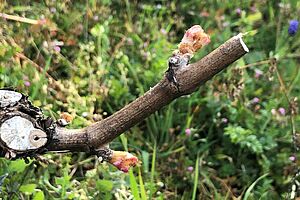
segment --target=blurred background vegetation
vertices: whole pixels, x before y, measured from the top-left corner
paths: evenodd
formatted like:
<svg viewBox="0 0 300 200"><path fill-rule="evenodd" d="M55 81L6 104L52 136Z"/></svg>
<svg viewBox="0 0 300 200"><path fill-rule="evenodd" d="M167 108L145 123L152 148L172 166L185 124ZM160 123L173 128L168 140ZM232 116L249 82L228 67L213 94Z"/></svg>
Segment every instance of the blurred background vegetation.
<svg viewBox="0 0 300 200"><path fill-rule="evenodd" d="M54 0L33 1L25 0L0 0L0 12L47 22L43 25L34 25L0 18L0 88L11 87L29 95L34 105L41 107L47 115L58 119L60 112L68 112L76 116L70 127L75 128L83 127L108 116L141 95L160 80L167 68L167 60L187 29L195 24L201 25L211 36L211 43L198 53L193 60L199 59L239 32L249 32L245 40L250 52L211 80L194 93L176 100L112 142L111 147L116 150L128 150L138 156L143 164L126 174L105 163L99 163L96 157L84 153L50 154L43 155L48 163L33 159L27 164L22 160L10 161L0 158L0 199L138 199L282 199L290 195L292 178L297 168L297 157L293 149L292 132L299 133L300 127L297 103L300 90L300 67L299 32L292 36L288 32L290 20L298 20L300 9L300 1L255 0L251 1L210 1L190 0L164 1Z"/></svg>

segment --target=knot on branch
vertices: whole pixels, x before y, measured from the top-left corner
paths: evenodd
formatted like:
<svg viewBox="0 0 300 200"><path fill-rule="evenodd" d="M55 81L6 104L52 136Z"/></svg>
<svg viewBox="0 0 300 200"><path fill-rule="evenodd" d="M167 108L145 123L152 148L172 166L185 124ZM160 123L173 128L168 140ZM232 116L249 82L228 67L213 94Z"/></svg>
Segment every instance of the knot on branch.
<svg viewBox="0 0 300 200"><path fill-rule="evenodd" d="M166 72L166 78L167 78L169 82L173 83L176 87L178 93L180 93L180 85L176 78L176 71L188 65L190 60L197 51L210 42L210 36L206 34L200 25L195 25L189 29L185 32L184 36L178 46L178 49L174 51L172 56L169 58L168 63L168 69Z"/></svg>
<svg viewBox="0 0 300 200"><path fill-rule="evenodd" d="M108 145L106 146L101 147L103 148L96 149L91 151L91 153L96 155L97 156L99 161L101 162L106 161L110 161L112 159L113 151L114 150L111 150L108 146Z"/></svg>
<svg viewBox="0 0 300 200"><path fill-rule="evenodd" d="M51 118L45 118L40 108L34 107L28 99L28 97L20 93L10 90L5 89L0 91L0 148L2 156L4 156L10 159L14 159L20 157L26 158L27 157L33 157L40 153L46 151L46 147L55 132L56 126L54 122Z"/></svg>

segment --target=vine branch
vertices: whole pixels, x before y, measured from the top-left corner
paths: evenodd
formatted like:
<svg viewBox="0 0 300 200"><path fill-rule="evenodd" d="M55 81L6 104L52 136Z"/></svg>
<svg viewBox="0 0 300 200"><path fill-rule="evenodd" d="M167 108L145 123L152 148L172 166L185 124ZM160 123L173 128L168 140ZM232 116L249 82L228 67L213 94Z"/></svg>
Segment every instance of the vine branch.
<svg viewBox="0 0 300 200"><path fill-rule="evenodd" d="M170 74L166 74L157 84L143 95L112 115L103 120L81 129L68 129L58 126L56 122L47 118L41 116L41 110L33 106L24 95L19 96L20 93L4 90L0 95L0 156L5 156L9 158L14 158L32 156L50 151L90 152L102 157L106 160L108 160L123 171L127 171L115 156L125 157L126 162L133 163L137 162L136 158L123 152L112 151L106 145L114 139L156 111L167 105L177 98L192 93L208 80L232 63L243 56L249 51L242 39L242 33L231 38L209 54L195 63L189 64L185 59L195 52L199 46L192 46L192 51L188 51L186 44L179 44L179 50L183 49L182 51L172 56L169 60L169 73L172 66L175 68L172 72L172 79ZM15 137L8 134L18 134L22 145L14 143ZM15 126L14 133L11 128L2 128L5 126ZM24 124L25 130L20 129L20 123ZM201 33L199 37L202 39L203 33ZM9 106L6 102L10 102ZM189 35L187 30L186 35Z"/></svg>

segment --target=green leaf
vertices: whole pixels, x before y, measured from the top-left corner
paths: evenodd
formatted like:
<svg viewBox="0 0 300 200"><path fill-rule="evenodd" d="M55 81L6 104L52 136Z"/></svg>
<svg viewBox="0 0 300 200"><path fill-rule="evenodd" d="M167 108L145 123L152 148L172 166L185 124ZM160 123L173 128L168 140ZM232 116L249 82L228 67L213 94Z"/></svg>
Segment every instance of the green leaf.
<svg viewBox="0 0 300 200"><path fill-rule="evenodd" d="M130 186L131 190L135 200L140 200L140 197L137 183L134 175L132 169L129 170Z"/></svg>
<svg viewBox="0 0 300 200"><path fill-rule="evenodd" d="M93 170L88 170L86 173L86 177L91 178L95 177L97 174L97 169L91 169Z"/></svg>
<svg viewBox="0 0 300 200"><path fill-rule="evenodd" d="M24 160L18 159L20 160L12 161L10 162L9 167L9 171L12 172L16 172L18 173L23 172L28 164L26 164Z"/></svg>
<svg viewBox="0 0 300 200"><path fill-rule="evenodd" d="M156 147L157 149L156 142L154 145L152 158L151 167L150 185L150 192L149 199L152 199L153 192L155 191L154 177L155 173L156 169L155 171L156 155L156 149L157 151Z"/></svg>
<svg viewBox="0 0 300 200"><path fill-rule="evenodd" d="M96 37L99 36L105 32L105 30L104 26L98 24L91 29L91 34Z"/></svg>
<svg viewBox="0 0 300 200"><path fill-rule="evenodd" d="M243 199L243 200L247 200L249 197L251 193L251 192L255 186L259 181L269 175L267 174L269 173L267 173L263 175L258 178L258 179L253 182L247 190Z"/></svg>
<svg viewBox="0 0 300 200"><path fill-rule="evenodd" d="M251 130L243 128L239 126L233 126L231 125L225 128L225 132L224 134L229 136L231 140L232 143L238 144L243 148L247 148L251 150L252 152L257 153L262 153L263 151L263 146L257 137Z"/></svg>
<svg viewBox="0 0 300 200"><path fill-rule="evenodd" d="M251 24L256 23L254 22L258 21L262 19L262 14L260 12L256 12L258 13L250 14L247 18L246 16L246 21L250 23Z"/></svg>
<svg viewBox="0 0 300 200"><path fill-rule="evenodd" d="M109 180L99 180L96 182L96 186L99 191L103 192L107 192L112 191L113 187L113 182Z"/></svg>
<svg viewBox="0 0 300 200"><path fill-rule="evenodd" d="M22 185L19 190L27 195L29 195L33 193L37 185L35 184L25 184L27 185Z"/></svg>
<svg viewBox="0 0 300 200"><path fill-rule="evenodd" d="M123 146L126 152L127 150L128 152L128 146L127 137L123 134L119 136L121 137L120 138Z"/></svg>
<svg viewBox="0 0 300 200"><path fill-rule="evenodd" d="M43 191L39 191L36 193L35 194L33 198L33 200L44 200L45 198Z"/></svg>
<svg viewBox="0 0 300 200"><path fill-rule="evenodd" d="M0 176L0 187L1 187L4 181L8 175L8 173L6 173ZM0 190L1 192L1 188Z"/></svg>
<svg viewBox="0 0 300 200"><path fill-rule="evenodd" d="M195 200L196 198L196 194L198 186L198 183L199 179L198 181L199 173L199 155L197 155L197 157L195 165L194 180L194 185L193 189L192 200Z"/></svg>
<svg viewBox="0 0 300 200"><path fill-rule="evenodd" d="M139 167L139 183L140 187L141 195L142 200L147 200L145 187L144 186L143 179L141 174L141 170Z"/></svg>
<svg viewBox="0 0 300 200"><path fill-rule="evenodd" d="M149 153L146 151L142 151L142 160L144 171L145 172L149 172Z"/></svg>

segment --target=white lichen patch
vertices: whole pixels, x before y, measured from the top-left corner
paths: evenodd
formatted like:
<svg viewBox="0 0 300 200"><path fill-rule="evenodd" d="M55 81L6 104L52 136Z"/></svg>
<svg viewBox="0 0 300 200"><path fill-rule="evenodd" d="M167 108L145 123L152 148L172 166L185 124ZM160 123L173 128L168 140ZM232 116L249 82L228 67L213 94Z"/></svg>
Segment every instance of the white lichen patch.
<svg viewBox="0 0 300 200"><path fill-rule="evenodd" d="M0 107L5 107L10 105L10 106L14 105L22 98L22 94L21 94L17 92L6 90L0 90Z"/></svg>
<svg viewBox="0 0 300 200"><path fill-rule="evenodd" d="M7 120L1 125L0 130L0 137L3 142L10 148L14 150L23 151L29 150L32 149L36 149L40 147L45 144L47 140L45 136L46 136L46 133L38 129L34 128L33 124L28 120L19 116L15 116ZM32 134L37 135L37 137L33 137Z"/></svg>

